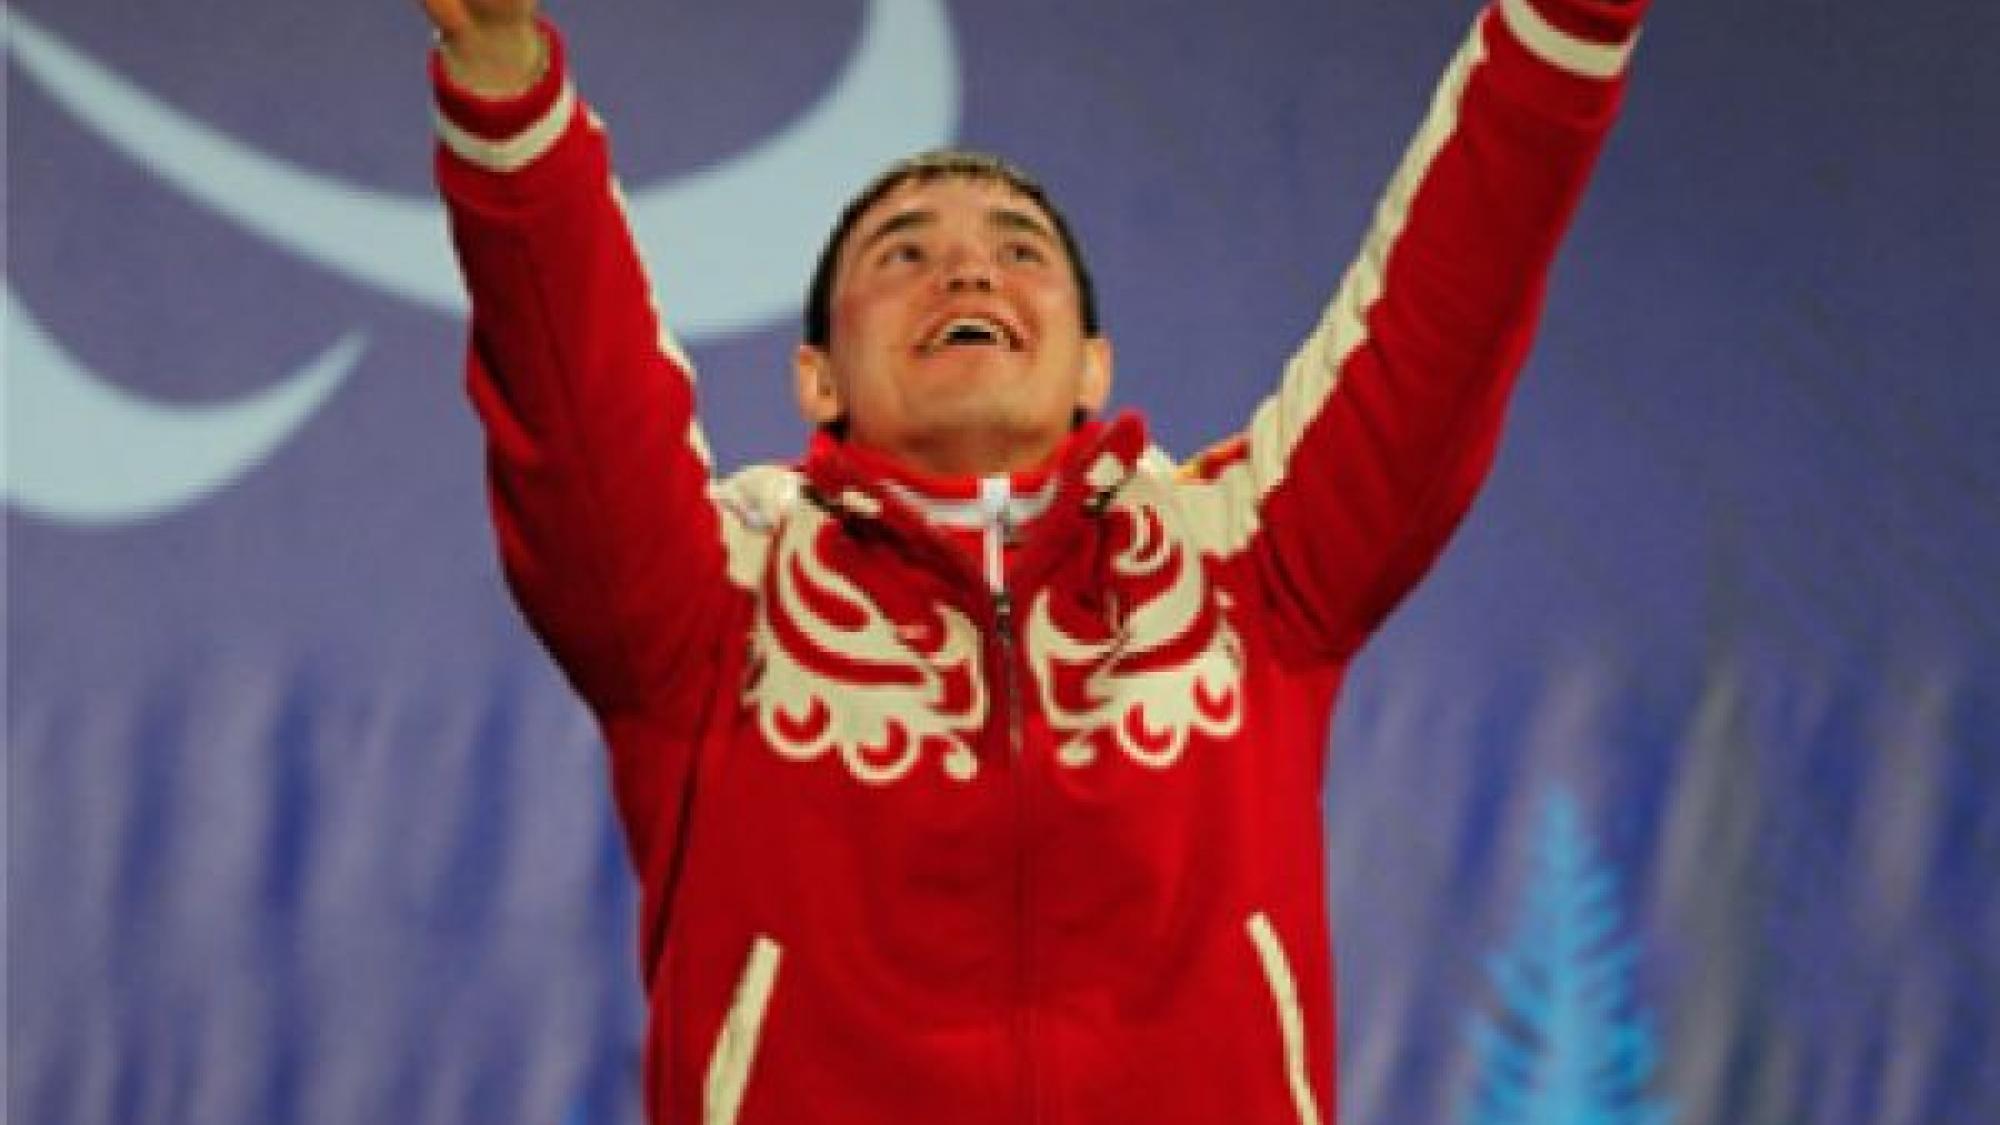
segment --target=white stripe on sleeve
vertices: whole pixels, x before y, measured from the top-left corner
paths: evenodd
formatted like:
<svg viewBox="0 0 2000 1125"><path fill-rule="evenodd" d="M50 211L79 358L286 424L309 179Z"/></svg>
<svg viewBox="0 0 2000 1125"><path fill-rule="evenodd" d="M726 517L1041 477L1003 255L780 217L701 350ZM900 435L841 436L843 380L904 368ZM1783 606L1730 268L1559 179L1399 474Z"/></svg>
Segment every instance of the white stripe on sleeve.
<svg viewBox="0 0 2000 1125"><path fill-rule="evenodd" d="M1620 43L1605 44L1577 38L1549 23L1528 0L1500 0L1499 9L1509 29L1533 53L1556 67L1581 76L1598 79L1611 79L1623 72L1637 39L1637 34Z"/></svg>
<svg viewBox="0 0 2000 1125"><path fill-rule="evenodd" d="M498 141L483 138L456 125L440 111L435 114L434 121L441 140L455 154L472 164L497 172L513 172L525 167L551 149L563 134L578 106L573 87L565 84L555 103L540 119L512 137Z"/></svg>

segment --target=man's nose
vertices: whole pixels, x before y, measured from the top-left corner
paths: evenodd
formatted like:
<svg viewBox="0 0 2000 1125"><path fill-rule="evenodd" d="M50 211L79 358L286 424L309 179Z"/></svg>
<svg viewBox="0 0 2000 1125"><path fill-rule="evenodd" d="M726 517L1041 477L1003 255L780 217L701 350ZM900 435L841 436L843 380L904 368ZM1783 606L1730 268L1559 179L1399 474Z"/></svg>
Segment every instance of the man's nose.
<svg viewBox="0 0 2000 1125"><path fill-rule="evenodd" d="M943 275L944 284L949 291L989 292L994 288L993 264L989 255L979 248L971 246L960 246L947 253Z"/></svg>

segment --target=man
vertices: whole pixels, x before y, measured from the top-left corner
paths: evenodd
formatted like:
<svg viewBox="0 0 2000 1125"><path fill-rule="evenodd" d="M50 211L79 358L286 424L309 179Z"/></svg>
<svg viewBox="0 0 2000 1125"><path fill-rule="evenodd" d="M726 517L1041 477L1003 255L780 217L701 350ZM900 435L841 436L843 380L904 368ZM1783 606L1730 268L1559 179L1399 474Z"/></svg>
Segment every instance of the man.
<svg viewBox="0 0 2000 1125"><path fill-rule="evenodd" d="M1617 103L1639 8L1604 0L1502 0L1475 24L1326 315L1241 436L1181 473L1160 469L1136 417L1100 420L1113 363L1068 226L1030 181L996 162L959 153L920 158L865 192L830 239L795 368L798 405L818 432L800 466L756 468L715 486L694 420L691 370L654 310L611 183L604 133L571 92L560 40L524 0L424 0L439 34L440 176L474 304L470 391L488 432L494 514L509 580L532 622L601 722L643 899L641 952L651 1004L644 1097L653 1122L1320 1123L1333 1120L1335 1039L1319 798L1330 709L1347 662L1438 553L1487 468L1553 251Z"/></svg>

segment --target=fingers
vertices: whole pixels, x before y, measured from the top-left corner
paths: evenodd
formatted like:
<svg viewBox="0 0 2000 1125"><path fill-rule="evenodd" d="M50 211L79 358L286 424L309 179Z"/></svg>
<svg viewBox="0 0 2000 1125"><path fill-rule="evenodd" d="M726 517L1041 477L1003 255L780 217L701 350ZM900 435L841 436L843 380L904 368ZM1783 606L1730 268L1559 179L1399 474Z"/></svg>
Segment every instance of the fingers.
<svg viewBox="0 0 2000 1125"><path fill-rule="evenodd" d="M427 17L443 38L448 39L475 33L515 34L534 24L536 13L535 0L418 0Z"/></svg>
<svg viewBox="0 0 2000 1125"><path fill-rule="evenodd" d="M419 0L421 7L441 38L449 39L466 32L472 21L462 0Z"/></svg>
<svg viewBox="0 0 2000 1125"><path fill-rule="evenodd" d="M547 46L534 20L535 6L532 0L420 0L440 36L439 45L447 75L455 83L471 91L487 96L512 96L530 88L547 66Z"/></svg>

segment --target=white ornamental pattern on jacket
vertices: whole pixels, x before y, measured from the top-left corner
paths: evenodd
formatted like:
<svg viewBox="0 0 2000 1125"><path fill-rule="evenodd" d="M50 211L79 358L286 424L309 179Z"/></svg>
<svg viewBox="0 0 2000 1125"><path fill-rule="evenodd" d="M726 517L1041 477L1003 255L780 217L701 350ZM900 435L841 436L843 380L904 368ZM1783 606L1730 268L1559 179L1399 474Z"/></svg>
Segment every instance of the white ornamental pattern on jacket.
<svg viewBox="0 0 2000 1125"><path fill-rule="evenodd" d="M970 780L978 771L973 742L986 718L987 696L978 665L981 639L974 622L946 605L932 606L929 620L912 625L892 620L868 595L819 557L823 536L837 532L825 512L801 505L780 529L764 577L753 637L750 695L765 739L781 756L808 761L835 752L858 781L884 785L907 777L929 746L941 749L944 770L955 780Z"/></svg>
<svg viewBox="0 0 2000 1125"><path fill-rule="evenodd" d="M1241 723L1243 644L1222 613L1221 596L1208 585L1200 557L1172 527L1159 505L1129 497L1106 512L1115 535L1127 540L1111 561L1109 633L1096 639L1068 632L1058 623L1046 591L1035 603L1026 637L1049 722L1063 739L1057 754L1065 766L1080 767L1094 762L1106 742L1144 766L1163 769L1177 762L1195 731L1217 739L1234 736Z"/></svg>
<svg viewBox="0 0 2000 1125"><path fill-rule="evenodd" d="M948 777L969 782L979 772L975 743L989 707L977 625L962 612L934 603L916 623L900 621L820 556L824 538L840 533L824 511L800 506L779 530L762 580L748 693L764 737L777 753L802 762L834 753L858 781L883 785L905 779L930 748L938 752ZM1180 759L1193 733L1227 739L1241 726L1243 648L1204 572L1200 558L1153 504L1127 501L1105 513L1118 548L1109 562L1109 614L1095 629L1071 631L1058 622L1047 590L1036 599L1023 638L1045 715L1059 739L1058 761L1071 769L1091 765L1108 745L1148 768L1168 768Z"/></svg>

